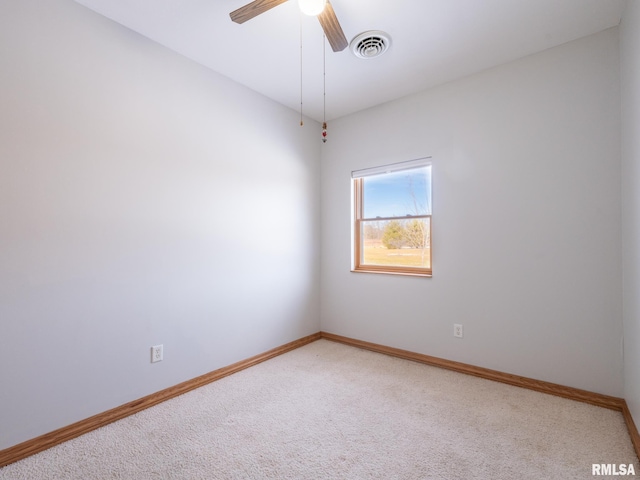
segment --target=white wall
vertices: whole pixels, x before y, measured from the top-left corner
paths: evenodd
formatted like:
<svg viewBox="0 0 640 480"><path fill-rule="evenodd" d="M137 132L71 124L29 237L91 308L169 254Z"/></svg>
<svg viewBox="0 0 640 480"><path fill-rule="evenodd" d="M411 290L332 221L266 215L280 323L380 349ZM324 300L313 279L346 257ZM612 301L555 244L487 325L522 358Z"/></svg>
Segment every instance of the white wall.
<svg viewBox="0 0 640 480"><path fill-rule="evenodd" d="M70 0L17 0L0 2L0 450L10 446L301 337L319 331L319 125L309 120L301 130L297 114L105 19ZM164 343L165 361L150 365L150 346Z"/></svg>
<svg viewBox="0 0 640 480"><path fill-rule="evenodd" d="M640 1L629 1L620 24L622 131L623 240L623 270L624 353L625 397L637 425L640 425L640 252L640 72Z"/></svg>
<svg viewBox="0 0 640 480"><path fill-rule="evenodd" d="M623 396L621 276L620 122L618 29L612 29L488 71L332 122L322 161L322 239L321 326L328 332L611 395ZM427 156L433 155L433 275L432 279L356 273L350 273L350 170ZM453 338L453 323L463 323L465 339Z"/></svg>

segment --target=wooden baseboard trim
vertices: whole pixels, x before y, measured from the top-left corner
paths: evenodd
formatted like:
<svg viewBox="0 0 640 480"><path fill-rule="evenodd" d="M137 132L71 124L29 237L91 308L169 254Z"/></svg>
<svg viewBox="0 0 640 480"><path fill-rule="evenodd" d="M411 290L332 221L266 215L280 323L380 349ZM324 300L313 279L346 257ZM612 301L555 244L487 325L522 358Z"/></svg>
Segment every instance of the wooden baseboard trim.
<svg viewBox="0 0 640 480"><path fill-rule="evenodd" d="M632 443L634 447L635 451L640 459L640 435L634 421L628 406L627 402L623 399L622 413L630 435Z"/></svg>
<svg viewBox="0 0 640 480"><path fill-rule="evenodd" d="M543 381L501 372L493 370L422 354L350 338L326 332L320 332L321 338L368 350L392 356L483 378L574 400L622 412L627 427L637 456L640 458L640 436L627 404L623 398L614 397Z"/></svg>
<svg viewBox="0 0 640 480"><path fill-rule="evenodd" d="M615 410L622 411L624 402L622 398L613 397L574 388L510 374L449 360L390 347L341 336L321 331L322 338L369 350L450 370L537 391L567 398Z"/></svg>
<svg viewBox="0 0 640 480"><path fill-rule="evenodd" d="M10 464L69 440L116 421L215 381L320 339L321 333L315 333L260 354L176 385L150 395L88 418L46 434L0 451L0 467Z"/></svg>

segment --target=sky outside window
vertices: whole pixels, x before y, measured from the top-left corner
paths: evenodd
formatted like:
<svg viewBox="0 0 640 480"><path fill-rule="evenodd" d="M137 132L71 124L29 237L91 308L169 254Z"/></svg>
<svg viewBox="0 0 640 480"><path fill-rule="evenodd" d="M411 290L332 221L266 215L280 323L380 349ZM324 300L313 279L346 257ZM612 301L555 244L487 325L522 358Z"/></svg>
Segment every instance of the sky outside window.
<svg viewBox="0 0 640 480"><path fill-rule="evenodd" d="M426 166L409 170L370 176L364 178L364 218L388 217L414 215L431 215L431 166Z"/></svg>

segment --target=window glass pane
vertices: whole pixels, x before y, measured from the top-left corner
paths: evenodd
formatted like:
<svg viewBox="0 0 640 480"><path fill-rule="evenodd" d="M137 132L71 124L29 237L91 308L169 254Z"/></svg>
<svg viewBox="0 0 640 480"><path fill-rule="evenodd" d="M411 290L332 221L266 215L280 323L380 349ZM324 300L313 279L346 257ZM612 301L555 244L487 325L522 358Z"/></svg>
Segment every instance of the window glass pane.
<svg viewBox="0 0 640 480"><path fill-rule="evenodd" d="M363 190L364 218L389 217L404 217L408 215L431 215L431 193L430 189L431 181L431 166L426 166L419 168L391 173L376 175L363 178Z"/></svg>
<svg viewBox="0 0 640 480"><path fill-rule="evenodd" d="M421 218L419 219L406 219L379 221L375 220L363 221L361 225L362 265L389 266L397 266L427 268L431 268L431 257L430 218Z"/></svg>

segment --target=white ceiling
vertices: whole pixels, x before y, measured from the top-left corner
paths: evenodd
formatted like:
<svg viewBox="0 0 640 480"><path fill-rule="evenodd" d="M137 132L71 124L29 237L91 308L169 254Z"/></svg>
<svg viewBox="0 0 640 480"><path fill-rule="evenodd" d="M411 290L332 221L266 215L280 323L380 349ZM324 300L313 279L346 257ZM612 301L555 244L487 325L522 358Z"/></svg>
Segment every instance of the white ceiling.
<svg viewBox="0 0 640 480"><path fill-rule="evenodd" d="M347 49L336 54L326 45L326 119L330 120L510 61L602 30L619 24L626 0L330 0L348 40L366 30L383 30L392 37L392 45L388 52L376 59L358 59ZM250 0L75 0L111 19L294 110L300 110L302 84L303 113L319 121L323 120L323 32L316 18L300 15L296 0L291 0L241 25L232 22L228 14ZM302 82L301 77L300 46L301 26L303 39Z"/></svg>

